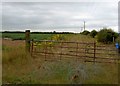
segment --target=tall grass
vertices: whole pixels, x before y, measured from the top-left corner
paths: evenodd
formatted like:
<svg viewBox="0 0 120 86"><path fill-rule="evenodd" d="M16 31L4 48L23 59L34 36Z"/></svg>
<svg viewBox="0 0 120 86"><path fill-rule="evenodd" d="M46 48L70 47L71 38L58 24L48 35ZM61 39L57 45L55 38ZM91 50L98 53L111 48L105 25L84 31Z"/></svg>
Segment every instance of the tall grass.
<svg viewBox="0 0 120 86"><path fill-rule="evenodd" d="M117 64L113 64L95 63L97 64L89 63L85 63L78 60L77 61L74 59L70 58L66 59L62 58L62 60L50 61L44 61L44 57L40 55L39 55L35 58L36 57L31 57L30 54L25 51L25 46L23 45L14 45L16 46L4 45L3 43L2 51L3 57L2 55L3 65L3 73L2 80L3 78L3 83L10 83L31 84L116 84L118 81L118 71ZM68 34L70 35L65 35L65 40L68 41L77 41L90 42L95 40L96 39L91 39L88 37L83 36L79 35L75 35L75 34L72 35ZM73 78L76 74L77 78ZM50 56L46 57L49 58L50 58Z"/></svg>
<svg viewBox="0 0 120 86"><path fill-rule="evenodd" d="M30 65L30 64L32 60L30 59L32 59L30 55L30 54L25 51L25 46L17 45L19 46L15 45L15 46L2 45L2 75L3 73L2 79L3 83L8 83L13 82L15 81L17 77L22 77L20 76L21 74L22 73L26 71L25 67Z"/></svg>
<svg viewBox="0 0 120 86"><path fill-rule="evenodd" d="M62 59L61 61L57 61L57 60L52 62L50 61L45 61L41 58L45 58L43 57L34 58L34 60L30 55L26 53L24 48L23 46L13 47L3 46L3 83L7 83L26 84L63 84L113 84L117 83L117 66L113 64L97 64L89 63L85 63L71 59ZM75 75L79 76L78 77L74 79L75 78L71 78ZM112 71L111 69L112 66Z"/></svg>
<svg viewBox="0 0 120 86"><path fill-rule="evenodd" d="M9 46L3 45L2 47L3 53L2 51L3 55L3 60L2 58L3 64L10 62L12 63L15 62L16 63L22 60L24 61L27 57L27 55L24 47L19 46L15 47L17 46Z"/></svg>

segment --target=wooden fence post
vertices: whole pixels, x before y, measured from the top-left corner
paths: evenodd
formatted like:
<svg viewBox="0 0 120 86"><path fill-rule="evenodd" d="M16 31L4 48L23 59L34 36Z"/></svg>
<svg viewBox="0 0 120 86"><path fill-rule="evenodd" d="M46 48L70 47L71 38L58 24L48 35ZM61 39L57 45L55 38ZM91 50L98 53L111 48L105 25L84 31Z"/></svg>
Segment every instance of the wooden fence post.
<svg viewBox="0 0 120 86"><path fill-rule="evenodd" d="M26 51L30 52L30 30L26 30L25 33L26 46Z"/></svg>

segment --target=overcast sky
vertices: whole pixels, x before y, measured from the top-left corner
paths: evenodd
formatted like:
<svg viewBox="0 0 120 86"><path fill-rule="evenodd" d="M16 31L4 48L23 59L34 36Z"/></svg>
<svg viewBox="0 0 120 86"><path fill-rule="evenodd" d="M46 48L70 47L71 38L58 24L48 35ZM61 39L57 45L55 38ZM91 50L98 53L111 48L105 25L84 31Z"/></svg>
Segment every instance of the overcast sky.
<svg viewBox="0 0 120 86"><path fill-rule="evenodd" d="M104 27L112 28L113 30L117 32L118 30L118 2L3 2L2 5L2 30L4 31L8 30L11 31L24 31L25 29L29 29L33 31L66 31L75 32L79 32L83 31L83 22L86 21L86 30L88 30L90 31L94 29L99 30Z"/></svg>

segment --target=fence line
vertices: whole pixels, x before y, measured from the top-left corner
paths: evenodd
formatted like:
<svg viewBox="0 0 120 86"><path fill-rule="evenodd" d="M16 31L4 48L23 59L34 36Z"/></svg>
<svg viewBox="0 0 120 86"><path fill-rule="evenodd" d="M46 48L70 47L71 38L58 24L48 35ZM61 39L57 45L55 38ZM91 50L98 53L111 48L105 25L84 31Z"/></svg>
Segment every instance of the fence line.
<svg viewBox="0 0 120 86"><path fill-rule="evenodd" d="M101 45L97 45L96 42L91 43L79 42L75 42L61 41L47 40L33 41L32 39L31 44L31 54L32 56L36 54L40 54L44 56L45 58L45 62L47 59L47 55L55 55L59 56L60 61L63 58L61 57L66 58L66 56L76 57L76 59L84 59L86 63L87 62L91 62L104 63L102 62L107 63L117 63L115 62L105 61L101 61L102 59L105 60L110 60L119 61L118 54L116 49L111 49L113 48L112 46L108 47ZM52 44L49 44L50 43ZM105 56L107 57L104 57Z"/></svg>

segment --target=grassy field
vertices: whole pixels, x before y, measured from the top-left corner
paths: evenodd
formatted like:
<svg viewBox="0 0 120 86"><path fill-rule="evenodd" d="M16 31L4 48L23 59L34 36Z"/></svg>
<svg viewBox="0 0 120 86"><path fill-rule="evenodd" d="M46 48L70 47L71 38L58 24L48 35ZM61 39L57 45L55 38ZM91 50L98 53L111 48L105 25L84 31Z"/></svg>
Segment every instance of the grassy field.
<svg viewBox="0 0 120 86"><path fill-rule="evenodd" d="M3 68L2 70L3 74L2 79L3 84L5 83L9 83L30 84L117 84L118 82L118 69L117 64L99 63L93 64L95 63L85 63L79 60L76 61L76 59L69 58L65 58L61 60L49 61L44 61L44 56L40 55L39 55L36 57L31 57L31 55L25 51L25 41L23 40L16 40L16 41L0 39L2 40L2 57L3 65L2 63ZM96 41L96 40L88 36L86 36L78 34L64 34L64 40L67 41L75 41L80 42L78 41L87 42L92 42ZM40 35L34 35L36 38L37 40L40 36ZM41 37L43 36L43 39L47 39L45 38L44 37L45 35L41 35ZM46 58L50 58L50 55L49 57Z"/></svg>
<svg viewBox="0 0 120 86"><path fill-rule="evenodd" d="M14 40L25 40L25 33L2 33L2 37L0 36L2 38L10 38ZM50 39L51 36L53 36L53 34L38 34L32 33L31 35L31 39L37 40Z"/></svg>

